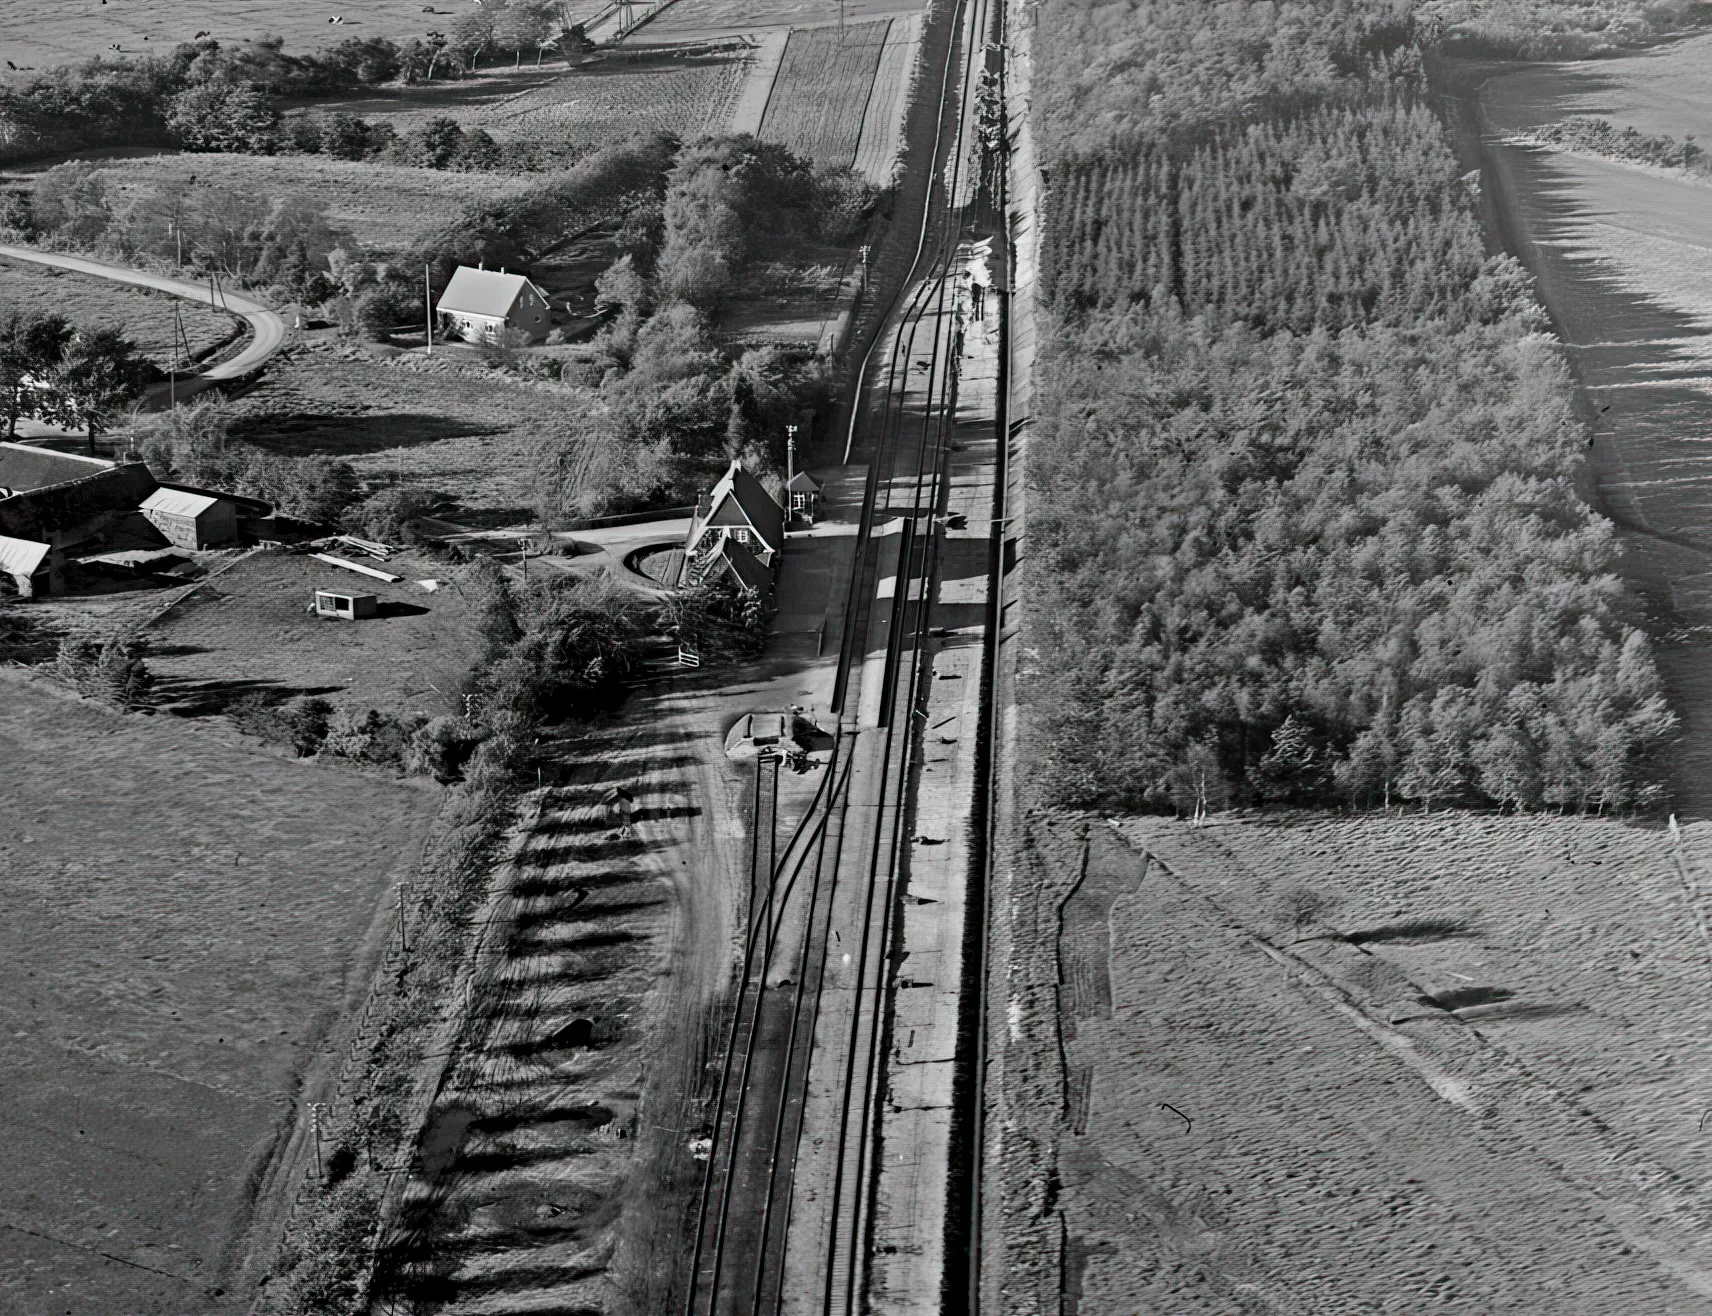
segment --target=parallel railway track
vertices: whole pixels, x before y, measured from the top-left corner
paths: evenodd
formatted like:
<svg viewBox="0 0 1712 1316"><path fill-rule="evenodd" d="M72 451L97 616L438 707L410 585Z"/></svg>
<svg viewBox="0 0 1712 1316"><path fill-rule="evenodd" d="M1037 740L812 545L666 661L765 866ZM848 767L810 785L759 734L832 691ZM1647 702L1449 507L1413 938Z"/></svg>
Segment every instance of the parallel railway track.
<svg viewBox="0 0 1712 1316"><path fill-rule="evenodd" d="M954 204L965 186L966 128L997 0L960 0L941 78L941 110L930 185L910 273L858 368L845 458L864 436L868 469L833 696L841 731L815 799L777 863L761 863L762 794L778 786L758 763L751 897L736 1007L732 1012L701 1199L685 1316L773 1316L782 1309L786 1246L811 1249L827 1259L817 1307L830 1315L862 1311L872 1220L878 1111L888 1039L889 960L915 738L910 715L919 704L931 618L929 597L941 540L930 519L945 510L957 397L955 258L974 216ZM861 832L861 928L852 948L857 975L849 1012L835 1148L834 1202L825 1239L786 1238L812 1050L827 988L827 965L838 935L832 924L833 902L850 832L857 738L848 734L850 681L882 630L884 662L866 664L863 683L880 680L879 700L864 692L862 708L877 708L869 787L878 807ZM876 530L902 518L893 590L882 596ZM794 899L800 924L793 974L776 982L775 959ZM747 1216L758 1218L758 1231L733 1226Z"/></svg>

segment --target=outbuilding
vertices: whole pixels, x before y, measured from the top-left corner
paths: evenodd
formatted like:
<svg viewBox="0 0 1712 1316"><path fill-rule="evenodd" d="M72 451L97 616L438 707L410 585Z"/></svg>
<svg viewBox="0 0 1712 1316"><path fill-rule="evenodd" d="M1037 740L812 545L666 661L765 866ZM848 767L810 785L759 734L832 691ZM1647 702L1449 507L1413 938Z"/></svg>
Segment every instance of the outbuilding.
<svg viewBox="0 0 1712 1316"><path fill-rule="evenodd" d="M11 577L18 594L26 599L60 592L61 587L59 579L61 559L47 543L0 536L0 573Z"/></svg>
<svg viewBox="0 0 1712 1316"><path fill-rule="evenodd" d="M787 502L790 519L795 520L800 518L812 524L815 519L823 487L820 482L803 470L795 474L786 486Z"/></svg>
<svg viewBox="0 0 1712 1316"><path fill-rule="evenodd" d="M378 615L378 600L373 594L354 594L336 590L316 590L312 610L317 617L352 621Z"/></svg>
<svg viewBox="0 0 1712 1316"><path fill-rule="evenodd" d="M174 546L196 550L234 541L237 537L237 510L233 503L216 496L168 487L160 487L139 505L142 513Z"/></svg>
<svg viewBox="0 0 1712 1316"><path fill-rule="evenodd" d="M551 327L547 294L525 276L459 266L435 307L447 324L448 332L469 342L501 342L512 336L535 343L545 338Z"/></svg>

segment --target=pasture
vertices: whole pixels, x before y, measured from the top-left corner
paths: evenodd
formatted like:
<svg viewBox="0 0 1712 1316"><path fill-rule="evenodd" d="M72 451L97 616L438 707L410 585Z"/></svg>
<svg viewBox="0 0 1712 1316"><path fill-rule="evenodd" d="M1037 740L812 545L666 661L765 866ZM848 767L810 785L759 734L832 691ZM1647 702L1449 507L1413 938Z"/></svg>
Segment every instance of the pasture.
<svg viewBox="0 0 1712 1316"><path fill-rule="evenodd" d="M173 359L175 334L174 298L81 275L32 265L0 262L0 317L16 311L59 314L82 329L116 328L136 343L149 359L165 370ZM194 301L178 302L184 332L192 353L225 341L234 329L235 319Z"/></svg>
<svg viewBox="0 0 1712 1316"><path fill-rule="evenodd" d="M401 134L437 116L455 117L466 129L482 128L500 140L526 142L540 149L543 160L571 161L597 147L642 132L669 132L685 140L723 131L740 88L747 62L740 53L599 58L570 69L499 71L461 81L318 103L313 110L346 112L391 123Z"/></svg>
<svg viewBox="0 0 1712 1316"><path fill-rule="evenodd" d="M300 554L260 554L245 559L189 596L148 631L157 703L177 714L215 713L243 694L258 693L281 699L299 693L321 694L337 707L434 716L462 712L456 689L480 651L480 639L459 582L460 568L409 553L389 559L385 569L405 579L396 584L360 577ZM318 619L305 610L318 587L376 594L381 616L354 624ZM440 587L431 593L413 583L421 579L438 579Z"/></svg>
<svg viewBox="0 0 1712 1316"><path fill-rule="evenodd" d="M207 31L224 44L235 44L267 33L284 36L288 52L304 53L319 46L354 37L383 37L402 42L442 26L455 11L448 6L435 18L419 0L341 0L337 5L309 6L280 4L275 0L77 0L46 6L20 0L0 0L0 59L10 60L22 69L41 69L110 54L116 42L124 55L164 54L175 44L191 40L197 32ZM327 21L337 14L345 19L337 25Z"/></svg>
<svg viewBox="0 0 1712 1316"><path fill-rule="evenodd" d="M456 173L369 161L343 161L324 156L161 153L128 155L102 163L109 182L123 192L154 191L166 182L210 184L244 195L271 198L304 198L323 208L331 225L350 233L362 245L382 252L399 250L424 237L474 203L491 200L528 182L504 175Z"/></svg>
<svg viewBox="0 0 1712 1316"><path fill-rule="evenodd" d="M251 1185L289 1119L303 1070L361 975L361 949L393 883L408 872L438 798L424 786L368 779L263 752L212 725L117 714L67 697L37 678L0 671L0 755L32 770L9 773L0 788L0 1042L14 1118L1 1163L0 1310L27 1312L121 1312L167 1316L239 1309L222 1291L241 1256Z"/></svg>

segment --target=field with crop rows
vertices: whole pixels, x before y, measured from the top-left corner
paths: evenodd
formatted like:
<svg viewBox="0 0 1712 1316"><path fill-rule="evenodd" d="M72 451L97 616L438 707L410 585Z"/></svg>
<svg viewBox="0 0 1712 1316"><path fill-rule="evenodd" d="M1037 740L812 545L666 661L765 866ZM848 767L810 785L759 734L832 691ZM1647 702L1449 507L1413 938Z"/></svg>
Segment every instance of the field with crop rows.
<svg viewBox="0 0 1712 1316"><path fill-rule="evenodd" d="M1205 827L1153 817L1090 826L1066 819L1038 833L1055 907L1065 1106L1056 1162L1068 1237L1066 1282L1084 1316L1260 1310L1245 1295L1264 1292L1267 1310L1347 1315L1572 1311L1582 1316L1707 1310L1690 1277L1704 1273L1712 1149L1698 1131L1709 1073L1707 946L1686 888L1704 881L1709 829L1686 828L1679 848L1667 828L1535 814L1506 817L1392 812L1391 816L1217 818Z"/></svg>
<svg viewBox="0 0 1712 1316"><path fill-rule="evenodd" d="M850 167L855 159L864 116L890 22L877 21L840 28L826 27L792 31L758 135L765 141L777 142L825 167Z"/></svg>
<svg viewBox="0 0 1712 1316"><path fill-rule="evenodd" d="M919 52L923 23L921 14L891 19L863 119L853 167L877 187L889 185L902 143L909 93Z"/></svg>
<svg viewBox="0 0 1712 1316"><path fill-rule="evenodd" d="M407 871L438 799L434 790L318 767L260 751L231 734L165 716L122 716L60 696L39 681L0 674L0 755L33 768L0 782L0 1050L12 1119L0 1173L0 1311L184 1315L232 1308L216 1297L245 1215L246 1177L262 1166L327 1021L343 1004L361 945L392 881Z"/></svg>
<svg viewBox="0 0 1712 1316"><path fill-rule="evenodd" d="M73 273L50 272L40 266L0 264L0 317L17 310L60 314L81 328L119 328L153 361L166 369L172 357L175 332L173 309L176 299ZM192 352L225 341L234 326L234 319L199 302L181 301L180 306L184 331Z"/></svg>
<svg viewBox="0 0 1712 1316"><path fill-rule="evenodd" d="M0 0L0 60L10 60L21 68L43 68L110 54L115 42L126 55L160 53L206 29L223 43L231 44L268 33L284 36L287 51L302 53L328 43L354 37L384 37L399 41L424 35L430 28L445 26L446 17L431 17L420 0L343 0L336 6L285 5L273 0L98 0L43 5L25 0ZM338 13L344 22L334 25L327 20Z"/></svg>

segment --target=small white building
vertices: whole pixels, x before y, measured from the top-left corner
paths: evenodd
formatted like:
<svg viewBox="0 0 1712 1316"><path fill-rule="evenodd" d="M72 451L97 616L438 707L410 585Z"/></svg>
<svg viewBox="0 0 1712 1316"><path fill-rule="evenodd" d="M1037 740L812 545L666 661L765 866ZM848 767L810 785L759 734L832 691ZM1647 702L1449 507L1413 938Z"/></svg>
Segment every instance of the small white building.
<svg viewBox="0 0 1712 1316"><path fill-rule="evenodd" d="M503 342L509 331L529 343L544 340L551 328L547 294L525 276L459 266L435 307L448 327L447 332L471 342Z"/></svg>

